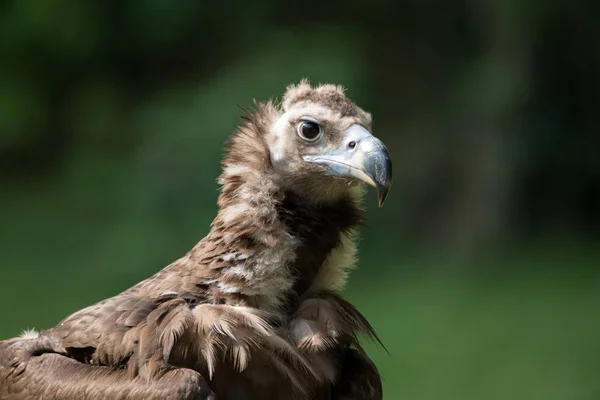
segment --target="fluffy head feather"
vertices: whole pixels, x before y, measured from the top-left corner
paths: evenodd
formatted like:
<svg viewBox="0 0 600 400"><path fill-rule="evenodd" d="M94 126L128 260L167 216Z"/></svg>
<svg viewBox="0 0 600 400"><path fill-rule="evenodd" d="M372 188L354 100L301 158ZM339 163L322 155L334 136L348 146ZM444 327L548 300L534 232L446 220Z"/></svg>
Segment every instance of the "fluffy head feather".
<svg viewBox="0 0 600 400"><path fill-rule="evenodd" d="M313 88L305 78L297 85L293 85L289 86L282 100L282 108L286 113L294 107L298 108L309 107L314 104L318 104L343 117L355 117L365 120L370 126L371 120L371 115L358 107L350 100L345 95L345 88L339 85L327 84L320 85Z"/></svg>

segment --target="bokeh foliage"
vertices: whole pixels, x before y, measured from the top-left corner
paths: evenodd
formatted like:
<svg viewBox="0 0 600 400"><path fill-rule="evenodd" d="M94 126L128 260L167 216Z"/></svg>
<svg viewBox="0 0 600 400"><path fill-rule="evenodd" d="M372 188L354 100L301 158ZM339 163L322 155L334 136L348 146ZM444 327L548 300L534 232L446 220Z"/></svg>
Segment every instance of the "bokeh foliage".
<svg viewBox="0 0 600 400"><path fill-rule="evenodd" d="M600 26L597 22L600 3L589 1L390 1L214 2L192 0L10 1L0 5L0 300L3 304L0 337L16 335L23 327L49 328L68 313L128 287L181 255L205 234L215 212L220 155L243 107L275 96L302 77L346 85L349 96L374 115L376 135L385 141L394 157L395 185L385 209L376 210L373 194L369 200L369 222L363 233L360 269L351 279L348 296L363 310L380 333L390 353L368 346L384 375L387 399L592 399L600 396L599 316L600 144L598 109L600 102Z"/></svg>

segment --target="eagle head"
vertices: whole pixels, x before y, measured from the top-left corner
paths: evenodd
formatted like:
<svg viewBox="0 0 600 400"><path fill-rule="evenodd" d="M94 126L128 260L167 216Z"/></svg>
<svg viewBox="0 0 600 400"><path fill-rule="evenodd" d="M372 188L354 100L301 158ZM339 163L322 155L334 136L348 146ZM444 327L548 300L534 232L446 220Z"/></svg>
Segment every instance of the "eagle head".
<svg viewBox="0 0 600 400"><path fill-rule="evenodd" d="M328 84L313 87L304 79L300 84L289 87L283 97L279 110L266 133L266 141L272 166L282 178L282 183L291 190L309 199L324 200L335 200L360 183L365 183L376 188L378 192L379 205L382 205L392 185L392 168L390 156L384 144L371 134L372 116L346 97L342 87Z"/></svg>

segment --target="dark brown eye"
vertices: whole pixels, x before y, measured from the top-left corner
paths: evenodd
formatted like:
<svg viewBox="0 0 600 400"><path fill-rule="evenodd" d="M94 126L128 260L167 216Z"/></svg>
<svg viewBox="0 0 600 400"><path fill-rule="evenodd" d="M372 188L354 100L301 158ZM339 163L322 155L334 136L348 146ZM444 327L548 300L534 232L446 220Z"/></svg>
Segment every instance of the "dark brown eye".
<svg viewBox="0 0 600 400"><path fill-rule="evenodd" d="M299 135L303 140L311 142L318 140L321 134L321 128L319 124L315 122L309 121L301 121L298 125L297 129Z"/></svg>

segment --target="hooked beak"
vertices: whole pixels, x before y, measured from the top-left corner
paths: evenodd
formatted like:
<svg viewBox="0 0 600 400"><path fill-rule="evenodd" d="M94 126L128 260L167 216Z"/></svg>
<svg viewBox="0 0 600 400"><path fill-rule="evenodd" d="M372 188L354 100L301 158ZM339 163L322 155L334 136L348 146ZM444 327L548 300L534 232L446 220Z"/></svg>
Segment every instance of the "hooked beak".
<svg viewBox="0 0 600 400"><path fill-rule="evenodd" d="M319 155L307 155L303 157L305 161L328 166L328 174L356 178L376 188L378 192L379 207L383 205L392 185L392 165L390 156L384 144L363 127L356 124L351 126L346 130L341 147Z"/></svg>

